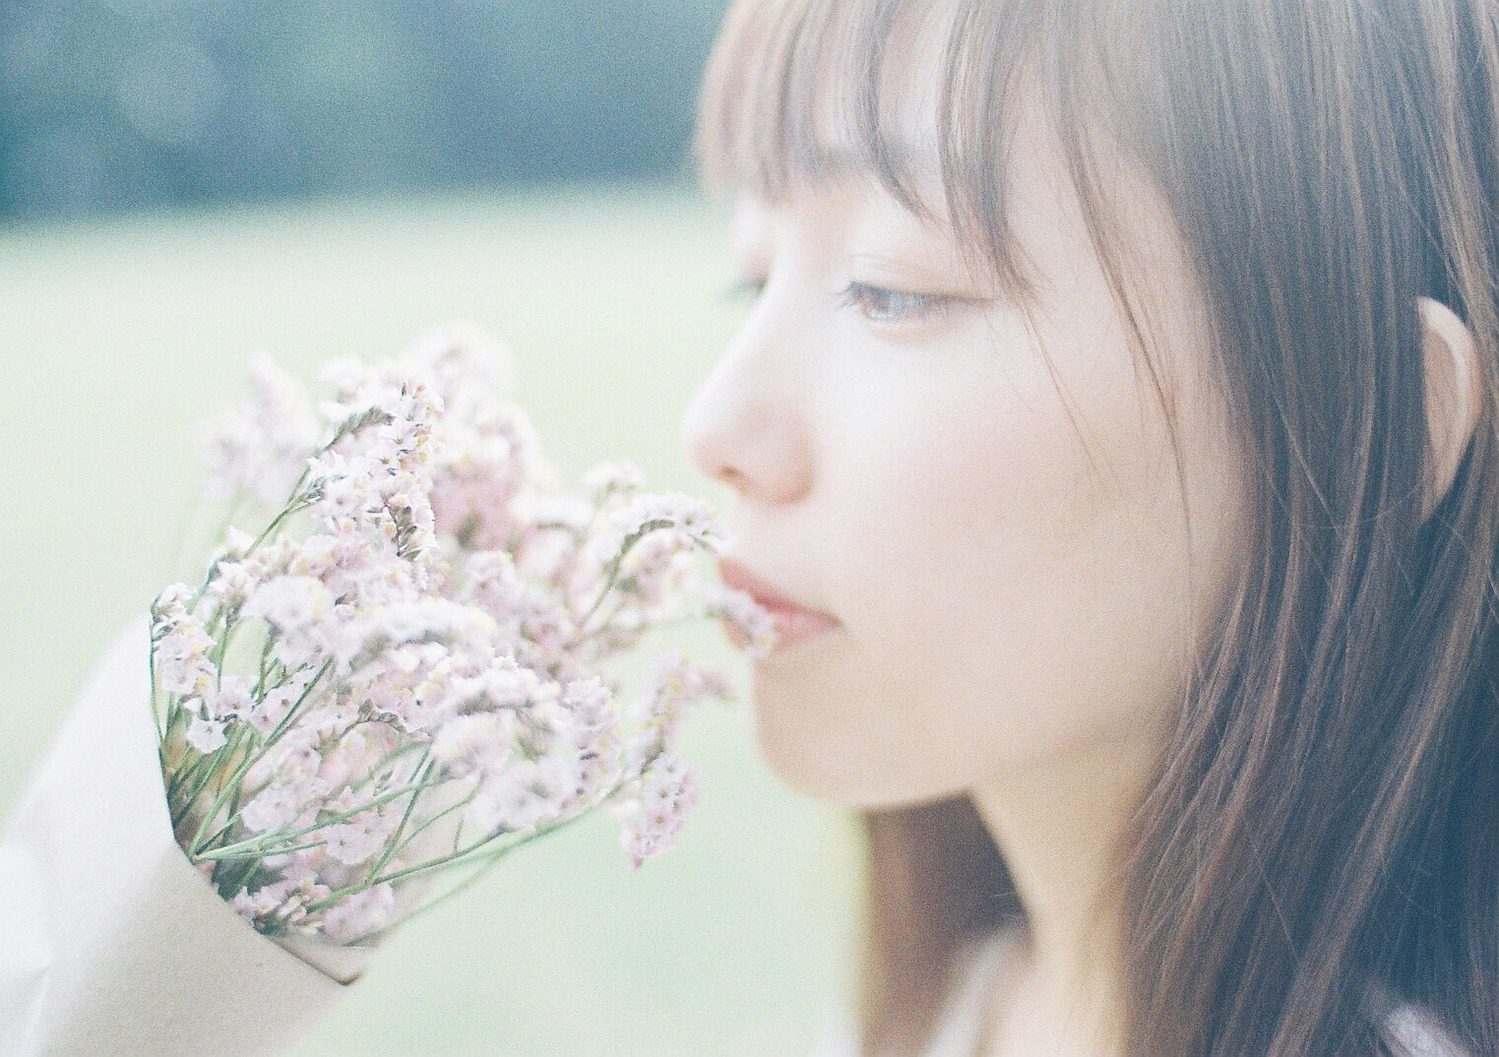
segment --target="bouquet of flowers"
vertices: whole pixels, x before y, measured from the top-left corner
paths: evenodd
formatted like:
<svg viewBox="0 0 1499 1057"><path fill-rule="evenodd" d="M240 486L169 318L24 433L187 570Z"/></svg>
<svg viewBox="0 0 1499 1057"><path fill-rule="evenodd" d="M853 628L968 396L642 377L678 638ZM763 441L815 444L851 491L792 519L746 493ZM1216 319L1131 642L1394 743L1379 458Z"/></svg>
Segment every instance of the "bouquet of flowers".
<svg viewBox="0 0 1499 1057"><path fill-rule="evenodd" d="M234 909L263 934L354 946L379 937L410 916L434 875L464 869L462 888L509 851L603 807L614 816L633 866L669 847L697 799L699 776L673 745L680 718L695 702L731 697L724 674L667 650L631 685L616 669L653 629L688 620L721 619L752 654L773 644L773 622L747 595L699 577L697 557L720 544L709 508L686 494L650 494L634 465L615 461L595 467L571 493L541 452L534 428L509 395L510 365L504 348L473 330L451 327L429 332L401 357L381 364L335 361L322 372L333 392L320 403L265 355L252 362L253 398L205 431L211 489L231 504L226 535L200 582L165 588L151 608L151 689L173 831L186 856Z"/></svg>

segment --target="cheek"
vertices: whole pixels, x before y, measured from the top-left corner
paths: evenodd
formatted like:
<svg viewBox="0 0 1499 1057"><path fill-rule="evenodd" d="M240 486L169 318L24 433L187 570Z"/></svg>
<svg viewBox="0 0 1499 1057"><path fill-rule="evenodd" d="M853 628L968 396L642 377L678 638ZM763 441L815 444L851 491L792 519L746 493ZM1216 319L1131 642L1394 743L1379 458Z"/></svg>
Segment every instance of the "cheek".
<svg viewBox="0 0 1499 1057"><path fill-rule="evenodd" d="M1182 504L1164 422L1154 401L1137 402L1127 360L1066 375L1066 406L1042 364L1031 374L997 360L961 379L927 373L863 391L860 410L828 434L821 494L831 579L847 631L799 661L761 673L762 733L772 759L821 750L823 759L787 760L793 771L822 774L828 784L814 792L850 802L906 801L956 792L999 768L1041 760L1098 738L1116 736L1175 709L1194 627L1212 605L1192 606ZM1201 456L1188 494L1207 511L1233 498L1203 492L1226 478L1214 465L1216 443L1187 431L1184 450ZM1193 521L1198 580L1217 578L1226 552L1221 530ZM1067 407L1085 423L1086 450L1073 428Z"/></svg>

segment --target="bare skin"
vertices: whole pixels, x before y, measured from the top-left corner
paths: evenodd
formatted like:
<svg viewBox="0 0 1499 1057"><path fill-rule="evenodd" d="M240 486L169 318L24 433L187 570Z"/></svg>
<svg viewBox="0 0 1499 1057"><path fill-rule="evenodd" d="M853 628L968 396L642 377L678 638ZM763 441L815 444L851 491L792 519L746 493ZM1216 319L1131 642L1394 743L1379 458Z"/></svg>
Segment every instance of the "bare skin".
<svg viewBox="0 0 1499 1057"><path fill-rule="evenodd" d="M841 625L754 665L757 737L768 762L792 787L846 807L881 806L971 794L1016 880L1028 927L988 1002L984 1056L1121 1053L1120 922L1107 894L1116 848L1146 789L1180 703L1188 667L1247 557L1247 471L1203 362L1203 313L1166 214L1144 185L1130 187L1127 225L1134 274L1146 276L1160 364L1175 400L1183 463L1178 481L1164 413L1132 357L1120 313L1092 251L1052 143L1031 115L1017 140L1011 221L1041 280L1035 334L990 279L967 270L952 230L941 220L920 221L857 170L807 185L780 204L741 198L733 235L738 268L757 293L739 332L684 414L681 440L700 471L733 487L727 551L795 602L837 617ZM1432 497L1446 491L1477 412L1477 369L1470 334L1447 308L1423 300L1433 441Z"/></svg>

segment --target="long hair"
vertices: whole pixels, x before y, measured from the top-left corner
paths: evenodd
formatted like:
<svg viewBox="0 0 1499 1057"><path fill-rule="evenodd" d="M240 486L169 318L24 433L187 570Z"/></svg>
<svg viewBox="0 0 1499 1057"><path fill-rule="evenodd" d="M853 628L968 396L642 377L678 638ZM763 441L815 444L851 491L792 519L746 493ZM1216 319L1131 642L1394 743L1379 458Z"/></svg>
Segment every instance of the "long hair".
<svg viewBox="0 0 1499 1057"><path fill-rule="evenodd" d="M1098 255L1148 369L1147 324L1099 161L1103 142L1136 160L1167 204L1211 323L1208 357L1254 471L1254 552L1194 670L1161 764L1122 853L1127 1053L1162 1055L1387 1053L1371 992L1418 1004L1475 1053L1499 1053L1499 597L1499 155L1499 6L1492 0L951 1L936 113L942 183L958 237L1020 289L1025 277L1004 214L1007 135L1020 78L1040 89ZM701 105L697 154L707 182L776 197L821 171L836 135L851 139L865 168L916 210L909 170L892 145L886 64L906 6L898 0L742 0L733 7L709 65ZM862 813L869 857L859 1010L863 1053L911 1053L929 1033L960 941L1019 912L1014 886L969 800ZM1422 517L1422 479L1429 462L1418 295L1447 304L1474 332L1482 377L1481 411L1453 483L1430 517ZM1149 371L1169 419L1171 395Z"/></svg>

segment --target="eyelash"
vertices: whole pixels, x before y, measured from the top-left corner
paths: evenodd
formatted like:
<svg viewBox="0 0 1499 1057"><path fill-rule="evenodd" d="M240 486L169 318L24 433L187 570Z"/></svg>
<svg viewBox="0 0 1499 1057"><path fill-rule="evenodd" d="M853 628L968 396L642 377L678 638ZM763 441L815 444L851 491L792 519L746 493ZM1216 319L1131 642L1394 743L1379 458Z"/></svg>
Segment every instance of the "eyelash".
<svg viewBox="0 0 1499 1057"><path fill-rule="evenodd" d="M837 306L858 309L870 322L920 321L938 317L959 307L966 302L961 299L948 296L893 291L852 280L838 295ZM762 279L745 278L734 282L724 293L725 300L752 301L763 291L766 282ZM882 304L885 311L880 311L876 306Z"/></svg>
<svg viewBox="0 0 1499 1057"><path fill-rule="evenodd" d="M853 281L840 293L839 306L856 308L871 322L919 321L937 317L958 306L958 299L945 296L894 291Z"/></svg>

